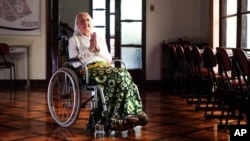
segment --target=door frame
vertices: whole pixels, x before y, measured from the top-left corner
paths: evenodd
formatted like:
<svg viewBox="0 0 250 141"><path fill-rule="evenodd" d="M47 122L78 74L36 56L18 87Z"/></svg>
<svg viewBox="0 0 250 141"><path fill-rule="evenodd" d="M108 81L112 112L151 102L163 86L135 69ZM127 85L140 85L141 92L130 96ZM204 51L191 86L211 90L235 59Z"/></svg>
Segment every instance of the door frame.
<svg viewBox="0 0 250 141"><path fill-rule="evenodd" d="M58 50L59 52L58 40L59 22L59 0L46 0L46 9L47 7L46 14L46 25L47 23L46 30L46 52L47 56L46 61L46 80L47 84L48 84L51 77L54 72L58 69L59 59L58 60L59 55ZM56 17L58 18L53 18Z"/></svg>

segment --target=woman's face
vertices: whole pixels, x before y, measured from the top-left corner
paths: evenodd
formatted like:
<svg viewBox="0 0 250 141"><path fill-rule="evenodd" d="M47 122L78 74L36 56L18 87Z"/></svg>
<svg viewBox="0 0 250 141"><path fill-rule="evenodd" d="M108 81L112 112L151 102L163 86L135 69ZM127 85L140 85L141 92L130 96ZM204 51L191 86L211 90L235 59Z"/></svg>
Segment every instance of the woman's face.
<svg viewBox="0 0 250 141"><path fill-rule="evenodd" d="M88 36L90 35L91 28L92 24L91 26L92 22L91 24L91 18L88 13L84 13L79 15L78 16L77 21L77 25L79 30L83 35Z"/></svg>

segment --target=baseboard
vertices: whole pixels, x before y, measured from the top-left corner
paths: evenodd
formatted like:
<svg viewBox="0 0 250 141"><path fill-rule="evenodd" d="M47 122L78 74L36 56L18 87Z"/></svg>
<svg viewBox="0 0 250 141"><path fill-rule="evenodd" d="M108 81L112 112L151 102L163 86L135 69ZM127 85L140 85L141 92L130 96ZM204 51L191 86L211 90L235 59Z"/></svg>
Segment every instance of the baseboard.
<svg viewBox="0 0 250 141"><path fill-rule="evenodd" d="M33 88L46 88L47 86L47 81L45 80L30 80L30 87ZM14 88L25 88L27 84L27 80L15 80L14 86L16 87ZM0 88L4 88L12 86L11 85L10 80L0 80Z"/></svg>
<svg viewBox="0 0 250 141"><path fill-rule="evenodd" d="M143 84L137 86L141 89L148 90L164 90L162 89L170 90L174 88L174 83L173 81L169 81L153 80L148 80L143 83ZM45 80L30 80L30 88L34 89L39 88L44 88L46 89L48 85L48 82ZM15 83L15 87L18 88L25 88L27 81L25 80L16 80ZM0 80L0 88L5 88L10 86L10 81L8 80Z"/></svg>
<svg viewBox="0 0 250 141"><path fill-rule="evenodd" d="M174 88L174 83L173 81L169 81L153 80L147 80L142 86L142 88L146 90L151 90L149 89L154 90L165 90L163 89L167 90L170 90Z"/></svg>

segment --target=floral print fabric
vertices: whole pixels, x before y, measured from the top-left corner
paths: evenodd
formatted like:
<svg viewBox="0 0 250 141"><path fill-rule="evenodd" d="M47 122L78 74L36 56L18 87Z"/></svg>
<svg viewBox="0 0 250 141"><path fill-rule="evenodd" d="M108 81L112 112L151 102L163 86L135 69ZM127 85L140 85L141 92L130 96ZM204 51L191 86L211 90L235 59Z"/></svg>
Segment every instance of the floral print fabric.
<svg viewBox="0 0 250 141"><path fill-rule="evenodd" d="M110 128L116 130L125 130L134 126L141 125L146 125L148 121L146 114L142 111L142 104L140 100L139 95L131 77L127 70L123 68L106 67L96 68L89 69L89 80L90 84L96 85L100 85L103 89L108 115L104 114L100 105L100 109L96 109L91 112L91 118L94 118L96 123L104 124L108 118L109 124ZM131 122L128 117L132 117L139 119Z"/></svg>

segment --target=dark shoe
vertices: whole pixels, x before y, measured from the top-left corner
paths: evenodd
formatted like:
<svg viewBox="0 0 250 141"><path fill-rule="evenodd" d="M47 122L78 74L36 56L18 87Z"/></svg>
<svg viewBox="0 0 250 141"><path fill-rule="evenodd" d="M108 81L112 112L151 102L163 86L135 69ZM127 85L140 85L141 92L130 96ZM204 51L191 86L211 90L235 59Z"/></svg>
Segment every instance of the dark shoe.
<svg viewBox="0 0 250 141"><path fill-rule="evenodd" d="M148 123L148 119L149 120L147 116L143 111L139 116L139 120L138 125L140 125L144 126Z"/></svg>
<svg viewBox="0 0 250 141"><path fill-rule="evenodd" d="M128 115L127 118L127 120L133 123L138 123L139 120L138 117L132 115Z"/></svg>

